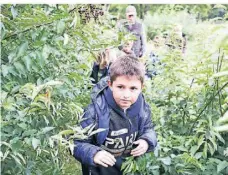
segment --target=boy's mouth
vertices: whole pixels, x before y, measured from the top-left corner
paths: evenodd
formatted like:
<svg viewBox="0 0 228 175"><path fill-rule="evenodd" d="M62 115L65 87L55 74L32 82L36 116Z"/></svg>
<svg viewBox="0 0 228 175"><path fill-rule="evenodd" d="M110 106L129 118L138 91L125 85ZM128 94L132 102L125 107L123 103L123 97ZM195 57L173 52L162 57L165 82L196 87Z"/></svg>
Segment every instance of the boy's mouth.
<svg viewBox="0 0 228 175"><path fill-rule="evenodd" d="M124 103L129 103L130 101L131 100L126 100L122 99L121 101Z"/></svg>

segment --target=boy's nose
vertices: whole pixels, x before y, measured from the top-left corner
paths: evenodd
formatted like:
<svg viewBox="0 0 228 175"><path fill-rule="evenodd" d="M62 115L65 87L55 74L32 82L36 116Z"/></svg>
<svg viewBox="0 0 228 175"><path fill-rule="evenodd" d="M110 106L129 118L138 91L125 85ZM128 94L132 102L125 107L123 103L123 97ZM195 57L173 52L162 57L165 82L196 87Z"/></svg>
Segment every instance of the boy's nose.
<svg viewBox="0 0 228 175"><path fill-rule="evenodd" d="M131 94L130 90L125 90L123 96L126 100L127 99L130 97L130 92Z"/></svg>

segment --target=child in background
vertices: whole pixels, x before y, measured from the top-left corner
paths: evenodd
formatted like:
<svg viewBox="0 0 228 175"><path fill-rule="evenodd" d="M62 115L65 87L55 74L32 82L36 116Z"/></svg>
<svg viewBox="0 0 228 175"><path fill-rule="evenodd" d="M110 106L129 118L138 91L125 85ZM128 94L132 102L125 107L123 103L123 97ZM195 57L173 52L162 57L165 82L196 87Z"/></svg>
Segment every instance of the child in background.
<svg viewBox="0 0 228 175"><path fill-rule="evenodd" d="M142 94L145 72L145 67L138 60L127 55L118 58L110 67L110 77L105 78L98 82L93 89L91 96L92 102L85 111L81 124L82 128L93 125L95 130L103 127L105 130L89 137L84 140L75 140L74 157L82 163L82 167L83 175L122 175L121 166L126 157L132 156L137 157L154 150L157 144L156 134L153 128L151 117L151 111Z"/></svg>
<svg viewBox="0 0 228 175"><path fill-rule="evenodd" d="M136 56L132 49L133 45L134 42L132 41L128 41L124 43L123 46L118 47L120 51L120 54L119 52L118 57L121 56L127 55L132 57L136 58Z"/></svg>
<svg viewBox="0 0 228 175"><path fill-rule="evenodd" d="M107 76L108 76L108 72L110 65L116 58L116 53L112 50L108 48L104 50L106 51L102 51L98 54L96 62L94 62L93 69L92 68L91 78L93 78L92 83L95 84L101 79Z"/></svg>

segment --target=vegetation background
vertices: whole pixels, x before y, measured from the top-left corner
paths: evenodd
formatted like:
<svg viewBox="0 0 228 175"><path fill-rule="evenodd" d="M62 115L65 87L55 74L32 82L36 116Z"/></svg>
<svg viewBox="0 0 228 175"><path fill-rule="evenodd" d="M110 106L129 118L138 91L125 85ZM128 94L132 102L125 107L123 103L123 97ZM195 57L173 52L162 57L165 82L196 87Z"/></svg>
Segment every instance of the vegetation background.
<svg viewBox="0 0 228 175"><path fill-rule="evenodd" d="M84 108L90 101L89 95L92 87L90 75L95 57L98 51L107 47L115 48L127 39L125 34L117 31L115 27L118 20L125 18L125 9L127 5L107 4L85 5L81 4L43 5L2 4L0 17L1 39L1 147L0 155L1 159L1 174L7 175L26 174L46 174L81 174L80 164L72 157L70 151L73 147L73 138L83 138L94 133L88 128L82 130L77 126ZM145 26L148 44L147 55L143 58L149 69L156 70L157 75L147 80L144 90L145 97L150 105L153 112L152 117L158 137L159 145L154 153L148 154L137 159L130 157L123 167L127 174L173 175L177 174L218 175L228 175L228 85L228 10L228 5L211 4L193 5L174 4L164 5L155 5L135 4L139 17ZM183 55L179 49L170 49L163 43L164 35L172 36L172 30L175 25L181 25L187 40L187 49ZM149 55L151 51L159 58L160 62L151 62ZM156 36L160 37L157 46L154 41Z"/></svg>

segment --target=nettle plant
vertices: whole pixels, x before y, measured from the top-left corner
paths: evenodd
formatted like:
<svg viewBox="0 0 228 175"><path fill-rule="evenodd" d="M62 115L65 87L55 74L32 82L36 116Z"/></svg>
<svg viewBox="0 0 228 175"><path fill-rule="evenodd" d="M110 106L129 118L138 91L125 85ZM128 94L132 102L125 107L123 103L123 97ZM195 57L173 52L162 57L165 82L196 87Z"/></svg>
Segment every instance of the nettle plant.
<svg viewBox="0 0 228 175"><path fill-rule="evenodd" d="M92 85L90 78L91 71L96 52L103 48L117 44L118 38L108 36L109 40L102 35L104 31L114 32L109 26L104 24L105 16L100 21L100 23L91 21L86 24L81 23L78 11L83 5L1 5L1 20L0 24L1 30L1 144L1 173L6 174L59 174L70 173L67 164L77 164L73 160L68 150L64 148L51 137L64 130L77 124L83 112L83 107L89 103L89 96ZM71 166L72 171L80 170L79 166Z"/></svg>

